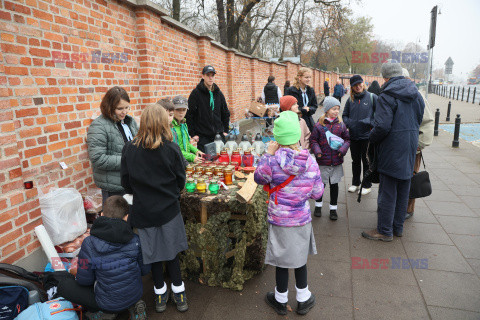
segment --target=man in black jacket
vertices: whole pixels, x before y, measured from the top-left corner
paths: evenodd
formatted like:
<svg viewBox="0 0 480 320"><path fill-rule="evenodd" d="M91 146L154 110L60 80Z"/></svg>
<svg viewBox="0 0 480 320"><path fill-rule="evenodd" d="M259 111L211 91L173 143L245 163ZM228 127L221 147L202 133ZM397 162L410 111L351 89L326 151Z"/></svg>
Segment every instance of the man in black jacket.
<svg viewBox="0 0 480 320"><path fill-rule="evenodd" d="M275 78L274 76L269 76L268 78L268 82L265 86L261 94L261 97L265 104L279 104L279 101L282 96L282 94L278 86L274 84Z"/></svg>
<svg viewBox="0 0 480 320"><path fill-rule="evenodd" d="M229 123L230 119L230 112L227 106L226 100L223 94L219 88L214 82L216 72L213 66L208 65L203 68L201 81L191 93L188 99L188 110L186 115L186 119L190 134L198 143L197 148L203 152L205 151L204 146L209 143L214 141L215 136L218 132L225 141L224 136L228 134Z"/></svg>

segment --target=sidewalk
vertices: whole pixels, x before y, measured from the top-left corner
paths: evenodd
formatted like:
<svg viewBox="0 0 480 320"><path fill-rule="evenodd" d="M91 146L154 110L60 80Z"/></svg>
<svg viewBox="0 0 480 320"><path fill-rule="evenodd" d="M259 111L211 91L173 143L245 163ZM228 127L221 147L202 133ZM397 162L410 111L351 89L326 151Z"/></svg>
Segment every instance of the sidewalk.
<svg viewBox="0 0 480 320"><path fill-rule="evenodd" d="M275 287L275 269L268 265L263 273L248 281L242 292L210 287L186 281L187 294L190 308L185 314L178 313L170 302L165 314L155 314L153 307L152 276L144 277L144 298L147 303L150 319L283 319L480 319L480 160L478 148L462 140L458 149L451 149L452 135L440 130L440 135L434 139L433 145L425 149L424 158L432 181L433 193L430 197L417 200L414 216L405 223L404 236L389 243L377 242L364 239L360 235L362 230L376 227L376 202L378 187L374 186L372 193L363 197L362 202L357 204L357 195L345 192L351 181L351 158L346 156L344 168L346 176L340 185L339 208L339 218L335 223L329 220L326 210L321 218L313 218L318 254L308 259L309 289L316 294L317 304L307 316L298 316L294 311L283 317L276 315L264 301L264 295ZM352 269L352 260L355 256L364 259L389 259L388 269ZM392 264L392 258L399 259L428 259L428 269L413 269L406 263L400 267ZM295 310L294 272L290 272L289 305ZM328 186L324 199L327 204L329 197ZM120 319L128 319L127 315L123 313Z"/></svg>
<svg viewBox="0 0 480 320"><path fill-rule="evenodd" d="M477 99L477 103L473 104L471 102L467 103L468 102L458 100L450 99L432 93L428 95L428 99L432 113L435 114L436 108L440 109L440 123L454 123L457 114L461 114L462 123L480 122L480 106ZM446 119L449 100L452 102L451 108L450 121L447 122ZM425 90L421 92L425 97ZM480 92L476 92L479 96Z"/></svg>

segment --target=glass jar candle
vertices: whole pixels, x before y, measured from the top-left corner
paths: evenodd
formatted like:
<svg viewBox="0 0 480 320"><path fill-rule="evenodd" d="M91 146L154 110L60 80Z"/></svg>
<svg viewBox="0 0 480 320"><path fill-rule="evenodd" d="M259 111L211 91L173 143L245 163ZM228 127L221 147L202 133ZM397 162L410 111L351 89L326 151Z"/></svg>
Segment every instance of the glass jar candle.
<svg viewBox="0 0 480 320"><path fill-rule="evenodd" d="M195 173L200 175L204 173L203 167L199 165L198 164L195 168Z"/></svg>
<svg viewBox="0 0 480 320"><path fill-rule="evenodd" d="M196 189L198 193L205 193L207 187L204 179L203 178L199 178L196 185Z"/></svg>
<svg viewBox="0 0 480 320"><path fill-rule="evenodd" d="M209 173L213 173L213 168L209 166L205 168L205 174Z"/></svg>
<svg viewBox="0 0 480 320"><path fill-rule="evenodd" d="M222 172L220 172L216 174L216 180L219 182L225 182L224 177L224 173Z"/></svg>
<svg viewBox="0 0 480 320"><path fill-rule="evenodd" d="M222 150L220 153L220 155L218 159L219 162L222 163L229 163L230 160L229 157L227 150Z"/></svg>
<svg viewBox="0 0 480 320"><path fill-rule="evenodd" d="M194 167L191 165L187 165L186 170L186 174L193 174L194 172Z"/></svg>
<svg viewBox="0 0 480 320"><path fill-rule="evenodd" d="M196 188L196 186L195 182L193 178L188 178L186 183L185 188L188 193L194 193Z"/></svg>
<svg viewBox="0 0 480 320"><path fill-rule="evenodd" d="M210 183L208 188L211 194L218 194L220 187L217 181L218 180L213 179Z"/></svg>
<svg viewBox="0 0 480 320"><path fill-rule="evenodd" d="M244 153L244 155L242 157L242 163L244 167L249 167L253 166L254 160L254 158L250 150L246 150Z"/></svg>
<svg viewBox="0 0 480 320"><path fill-rule="evenodd" d="M226 185L232 185L233 183L233 171L228 169L227 168L224 172L224 181Z"/></svg>
<svg viewBox="0 0 480 320"><path fill-rule="evenodd" d="M231 156L231 161L233 165L234 162L238 163L241 163L242 158L241 160L240 150L238 149L234 151L233 152Z"/></svg>
<svg viewBox="0 0 480 320"><path fill-rule="evenodd" d="M205 180L206 182L210 182L213 178L213 173L211 172L206 172L205 175Z"/></svg>

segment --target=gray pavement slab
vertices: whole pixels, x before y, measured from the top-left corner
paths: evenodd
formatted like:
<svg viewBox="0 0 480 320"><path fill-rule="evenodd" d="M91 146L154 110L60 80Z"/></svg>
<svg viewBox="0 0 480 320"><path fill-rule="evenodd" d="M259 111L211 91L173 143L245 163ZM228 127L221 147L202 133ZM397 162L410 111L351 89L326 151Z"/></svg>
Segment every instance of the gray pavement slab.
<svg viewBox="0 0 480 320"><path fill-rule="evenodd" d="M412 218L404 225L404 228L402 240L405 245L405 242L418 242L435 244L439 244L452 245L454 244L443 228L438 224L434 224L414 222L413 219L417 220L417 218L421 216L421 213L416 212Z"/></svg>
<svg viewBox="0 0 480 320"><path fill-rule="evenodd" d="M430 313L432 320L453 320L451 319L460 320L476 320L480 319L480 313L456 309L444 308L443 307L427 306Z"/></svg>

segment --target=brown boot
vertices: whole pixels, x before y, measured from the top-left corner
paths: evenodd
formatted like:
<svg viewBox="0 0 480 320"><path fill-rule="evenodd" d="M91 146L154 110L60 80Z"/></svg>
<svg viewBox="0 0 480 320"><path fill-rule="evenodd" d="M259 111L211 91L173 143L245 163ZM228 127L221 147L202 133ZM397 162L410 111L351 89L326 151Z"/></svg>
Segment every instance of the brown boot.
<svg viewBox="0 0 480 320"><path fill-rule="evenodd" d="M362 234L363 237L372 240L378 240L382 241L389 242L393 240L393 238L392 236L388 236L381 234L376 230L378 229L374 229L367 231L363 231Z"/></svg>

